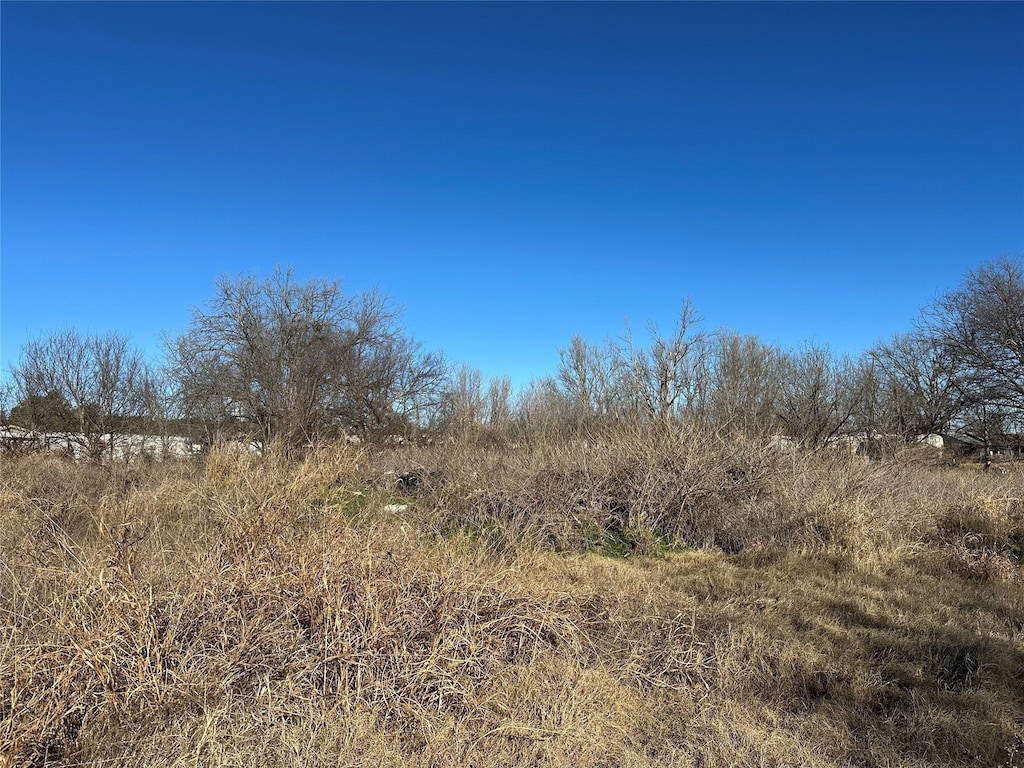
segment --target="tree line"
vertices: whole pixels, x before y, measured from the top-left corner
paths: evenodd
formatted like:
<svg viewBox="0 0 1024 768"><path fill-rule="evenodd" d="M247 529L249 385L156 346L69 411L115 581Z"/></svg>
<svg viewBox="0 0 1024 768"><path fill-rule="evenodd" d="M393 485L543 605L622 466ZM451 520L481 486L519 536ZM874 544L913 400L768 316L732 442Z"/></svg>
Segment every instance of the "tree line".
<svg viewBox="0 0 1024 768"><path fill-rule="evenodd" d="M685 299L673 328L665 332L652 324L639 339L628 326L618 338L597 344L576 336L559 354L558 371L515 392L508 376L487 381L472 366L451 366L441 353L425 350L405 328L391 301L374 290L347 296L338 281L315 279L301 284L290 270L278 269L270 278L221 278L207 304L192 310L189 325L180 335L165 338L164 361L152 365L122 333L81 334L71 328L29 340L11 368L0 416L4 422L35 431L73 434L97 453L111 436L127 434L181 434L203 444L227 437L298 450L321 440L355 436L365 440L449 432L478 437L583 432L607 426L698 421L725 432L764 438L781 434L812 450L854 434L909 442L919 435L959 433L983 441L1024 432L1024 267L1020 258L1003 256L968 272L959 285L925 306L913 327L852 358L815 342L790 350L726 329L706 331L692 302Z"/></svg>

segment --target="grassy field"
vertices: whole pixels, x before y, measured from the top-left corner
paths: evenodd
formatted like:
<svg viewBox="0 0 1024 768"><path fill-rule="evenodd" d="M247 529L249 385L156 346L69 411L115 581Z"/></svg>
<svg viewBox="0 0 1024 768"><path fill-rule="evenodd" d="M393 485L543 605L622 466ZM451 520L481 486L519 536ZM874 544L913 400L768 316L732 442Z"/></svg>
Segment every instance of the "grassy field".
<svg viewBox="0 0 1024 768"><path fill-rule="evenodd" d="M100 467L39 456L2 460L0 480L0 766L256 766L1024 766L1024 474L944 467L926 452L909 452L879 463L835 455L785 456L741 440L700 433L622 431L578 440L541 439L518 445L471 439L430 447L325 447L299 461L214 450L202 463Z"/></svg>

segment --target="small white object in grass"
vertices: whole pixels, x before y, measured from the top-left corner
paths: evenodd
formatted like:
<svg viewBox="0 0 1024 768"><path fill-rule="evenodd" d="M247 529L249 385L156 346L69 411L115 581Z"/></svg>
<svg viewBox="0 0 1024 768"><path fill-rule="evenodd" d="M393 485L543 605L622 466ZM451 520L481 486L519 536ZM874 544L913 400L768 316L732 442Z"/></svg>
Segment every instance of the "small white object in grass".
<svg viewBox="0 0 1024 768"><path fill-rule="evenodd" d="M384 506L384 511L390 513L395 513L395 514L404 512L408 509L408 505L404 504L389 504Z"/></svg>

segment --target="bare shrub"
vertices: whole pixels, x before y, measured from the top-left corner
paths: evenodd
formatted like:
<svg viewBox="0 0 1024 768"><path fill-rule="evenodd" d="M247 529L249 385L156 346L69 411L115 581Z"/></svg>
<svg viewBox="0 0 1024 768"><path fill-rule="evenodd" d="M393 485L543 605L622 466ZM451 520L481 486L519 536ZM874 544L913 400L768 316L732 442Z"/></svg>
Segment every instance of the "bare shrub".
<svg viewBox="0 0 1024 768"><path fill-rule="evenodd" d="M737 551L766 534L748 513L771 488L770 478L782 468L783 457L753 442L738 442L701 427L678 428L658 423L645 426L596 429L581 438L536 440L520 447L498 446L488 449L455 447L441 455L421 450L402 459L445 476L449 484L436 495L436 513L444 522L460 521L471 528L495 527L507 531L510 538L524 537L558 549L578 550L617 542L626 551L653 551L666 544L711 545Z"/></svg>

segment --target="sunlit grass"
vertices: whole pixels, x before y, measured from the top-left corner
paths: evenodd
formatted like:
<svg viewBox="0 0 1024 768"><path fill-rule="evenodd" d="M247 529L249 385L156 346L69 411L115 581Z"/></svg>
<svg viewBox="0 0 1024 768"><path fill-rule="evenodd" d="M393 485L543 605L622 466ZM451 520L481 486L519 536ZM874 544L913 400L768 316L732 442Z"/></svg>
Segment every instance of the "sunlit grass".
<svg viewBox="0 0 1024 768"><path fill-rule="evenodd" d="M878 464L841 456L787 457L703 434L675 435L632 432L577 442L543 441L530 446L460 445L381 451L338 445L297 462L214 451L202 465L99 467L37 457L5 461L0 486L0 760L6 765L710 766L714 765L899 766L1024 765L1024 589L1022 476L946 469L908 456ZM395 478L413 471L423 483L396 484Z"/></svg>

